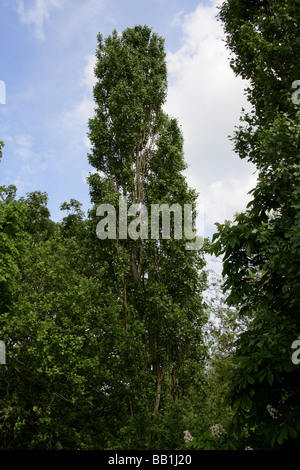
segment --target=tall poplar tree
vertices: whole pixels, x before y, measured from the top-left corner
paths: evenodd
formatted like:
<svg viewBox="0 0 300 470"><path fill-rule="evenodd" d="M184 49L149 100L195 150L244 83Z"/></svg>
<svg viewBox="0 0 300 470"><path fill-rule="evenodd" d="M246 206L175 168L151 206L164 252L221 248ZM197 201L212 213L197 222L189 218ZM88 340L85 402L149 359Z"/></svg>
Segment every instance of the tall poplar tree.
<svg viewBox="0 0 300 470"><path fill-rule="evenodd" d="M94 209L90 212L91 240L94 270L107 267L107 277L101 280L114 294L120 305L120 313L117 323L111 326L118 332L113 350L109 354L109 359L114 365L111 381L106 383L107 397L118 411L116 416L115 436L125 448L149 448L174 446L183 440L184 423L181 419L183 403L192 388L200 385L202 375L204 352L201 327L205 321L201 294L205 284L203 252L199 249L186 250L187 237L176 238L175 214L170 221L170 238L164 238L160 224L156 239L151 239L152 204L171 206L176 203L182 210L181 220L177 220L179 228L183 222L183 209L185 204L193 204L192 221L195 229L195 204L198 196L188 185L182 172L186 167L183 152L183 138L176 119L169 117L162 109L167 93L167 73L165 57L164 40L144 25L126 29L120 36L116 31L104 39L99 33L95 73L97 80L94 90L95 116L89 122L91 149L89 161L96 171L89 176L90 193ZM97 208L101 204L111 204L116 210L116 238L96 237L96 227L100 220ZM137 210L125 215L131 235L126 234L119 222L122 212L119 204L120 196Z"/></svg>

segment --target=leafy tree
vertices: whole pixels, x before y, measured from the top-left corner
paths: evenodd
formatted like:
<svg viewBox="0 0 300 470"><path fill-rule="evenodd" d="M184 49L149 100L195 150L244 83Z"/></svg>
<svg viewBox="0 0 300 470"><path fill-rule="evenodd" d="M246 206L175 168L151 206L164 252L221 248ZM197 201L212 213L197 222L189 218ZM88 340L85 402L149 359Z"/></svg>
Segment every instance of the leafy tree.
<svg viewBox="0 0 300 470"><path fill-rule="evenodd" d="M122 333L117 351L119 366L115 376L114 388L110 388L109 394L112 400L119 400L123 407L121 416L115 416L119 423L114 440L123 448L173 448L181 442L184 428L178 411L194 385L201 383L204 354L202 327L205 320L201 294L205 284L205 275L200 273L204 265L203 254L198 250L186 250L187 238L175 239L172 218L170 239L162 239L161 227L157 239L151 239L151 204L178 204L182 208L187 204L194 204L198 196L188 187L182 172L186 167L183 155L183 139L177 121L163 113L162 107L166 97L167 81L164 41L147 27L138 26L126 29L120 36L115 31L105 39L99 34L95 73L97 80L94 90L95 117L89 121L92 150L88 160L96 170L89 178L91 198L94 207L89 216L90 232L94 237L90 242L94 267L108 266L109 275L104 281L121 303L122 307L119 318ZM119 204L120 196L125 197L128 205L136 204L141 218L141 206L147 208L148 225L140 223L135 239L122 235L118 217L122 216ZM111 204L116 210L116 238L97 239L95 233L98 222L97 207L103 203ZM177 429L172 424L176 414L178 419ZM194 225L195 210L192 215Z"/></svg>
<svg viewBox="0 0 300 470"><path fill-rule="evenodd" d="M228 401L227 396L230 390L230 383L227 379L236 366L234 358L237 338L248 328L249 320L245 317L240 317L237 307L227 305L225 296L222 292L222 277L210 269L208 282L209 286L205 296L205 310L210 318L204 327L204 335L208 353L205 363L204 380L201 390L195 390L192 399L192 404L186 411L186 428L192 436L192 440L187 439L186 448L192 448L198 450L225 450L244 449L248 443L240 438L231 425L234 412L231 405ZM219 428L223 431L219 434L212 431ZM219 259L214 261L221 262Z"/></svg>
<svg viewBox="0 0 300 470"><path fill-rule="evenodd" d="M25 230L32 235L33 240L45 240L49 238L53 232L55 224L50 219L50 212L47 206L48 196L45 192L43 193L40 191L33 191L35 192L27 193L26 198L20 198L20 201L26 202L27 212Z"/></svg>
<svg viewBox="0 0 300 470"><path fill-rule="evenodd" d="M27 245L32 238L30 235L34 234L33 237L44 238L54 229L54 223L49 219L50 214L45 205L47 202L47 196L37 192L28 194L26 199L24 198L16 199L17 188L13 185L6 187L4 186L0 187L0 255L1 259L0 270L0 312L10 301L14 293L13 284L19 280L19 270L18 263L22 256L22 252L26 250Z"/></svg>
<svg viewBox="0 0 300 470"><path fill-rule="evenodd" d="M253 107L251 112L242 116L242 123L233 136L234 148L241 158L245 158L256 165L258 176L256 187L251 191L252 199L245 211L237 215L232 223L218 224L218 232L214 235L212 252L223 257L224 290L229 294L227 301L229 305L238 307L241 319L245 316L251 319L248 329L239 338L235 357L237 366L231 378L231 402L236 412L234 422L238 430L246 429L253 448L299 448L300 413L299 402L299 367L291 362L292 344L299 334L299 262L299 202L300 172L299 107L292 98L292 85L300 76L299 59L299 1L279 0L245 2L238 0L227 0L221 7L220 14L227 36L227 44L233 55L231 64L235 73L249 80L248 98Z"/></svg>
<svg viewBox="0 0 300 470"><path fill-rule="evenodd" d="M60 209L67 212L67 216L64 217L61 222L61 232L64 236L69 238L72 237L77 237L78 240L84 238L85 222L84 217L85 219L85 215L81 208L82 204L78 201L72 198L71 198L69 203L65 202L61 204Z"/></svg>
<svg viewBox="0 0 300 470"><path fill-rule="evenodd" d="M12 286L17 282L19 273L18 266L18 259L23 250L26 243L23 236L26 210L26 206L21 202L15 200L16 194L16 188L13 184L7 187L3 186L0 187L0 314L4 311L12 300L14 295L14 290Z"/></svg>
<svg viewBox="0 0 300 470"><path fill-rule="evenodd" d="M0 390L0 448L5 449L84 449L105 448L113 426L109 420L111 410L118 405L107 398L107 389L114 384L113 374L119 363L113 353L119 335L116 323L120 308L116 299L109 289L102 291L101 276L105 277L105 266L98 270L98 276L91 277L87 261L83 231L81 240L75 237L68 237L55 223L50 237L41 237L44 225L45 199L33 200L37 224L28 224L32 219L32 198L16 200L14 186L2 190L2 201L0 205L1 237L1 339L6 345L6 365L1 365Z"/></svg>

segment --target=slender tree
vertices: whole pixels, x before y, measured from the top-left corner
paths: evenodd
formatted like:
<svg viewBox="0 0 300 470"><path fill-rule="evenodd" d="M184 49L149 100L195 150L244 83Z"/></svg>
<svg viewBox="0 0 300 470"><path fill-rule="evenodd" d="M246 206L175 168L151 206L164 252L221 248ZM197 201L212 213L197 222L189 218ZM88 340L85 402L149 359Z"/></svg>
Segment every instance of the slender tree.
<svg viewBox="0 0 300 470"><path fill-rule="evenodd" d="M202 326L205 320L201 293L205 284L203 255L200 250L186 250L186 236L176 239L175 213L171 218L169 239L163 237L161 223L155 238L151 239L151 227L154 217L151 205L165 205L169 208L174 204L183 209L185 204L196 204L197 194L189 188L182 173L186 167L183 154L183 139L177 121L164 113L162 109L167 94L167 74L163 39L146 27L127 28L120 36L115 31L105 39L99 33L95 73L97 80L94 90L95 117L89 121L89 136L92 146L89 161L96 170L89 178L91 196L94 207L89 216L94 238L91 242L95 266L108 265L109 275L105 280L108 289L112 289L122 306L119 322L124 330L114 356L118 358L119 368L110 385L110 395L120 398L123 406L124 418L121 425L129 446L135 445L144 448L173 445L183 439L183 424L179 424L171 441L169 428L173 408L188 395L189 388L200 381L204 353ZM116 210L116 238L96 239L96 227L99 220L97 206L110 203ZM134 212L125 213L129 233L124 233L123 225L119 223L124 213L119 204L121 195ZM182 212L177 229L184 221ZM195 209L191 217L195 225Z"/></svg>

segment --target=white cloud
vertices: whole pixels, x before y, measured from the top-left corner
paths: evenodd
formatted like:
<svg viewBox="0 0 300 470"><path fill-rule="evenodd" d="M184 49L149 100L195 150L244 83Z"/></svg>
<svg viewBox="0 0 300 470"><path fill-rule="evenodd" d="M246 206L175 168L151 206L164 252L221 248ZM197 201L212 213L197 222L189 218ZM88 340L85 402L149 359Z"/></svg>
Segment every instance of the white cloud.
<svg viewBox="0 0 300 470"><path fill-rule="evenodd" d="M96 82L96 79L94 73L94 69L96 62L96 58L93 54L85 56L85 65L80 82L82 91L82 97L77 102L71 110L65 111L61 121L71 129L73 128L76 133L80 133L82 136L81 140L85 148L90 148L90 142L87 133L88 120L94 116L94 111L95 105L93 97L93 88Z"/></svg>
<svg viewBox="0 0 300 470"><path fill-rule="evenodd" d="M19 135L14 135L13 139L16 145L16 148L14 152L22 161L32 160L36 158L37 156L32 150L33 143L33 139L31 135L29 134L21 134Z"/></svg>
<svg viewBox="0 0 300 470"><path fill-rule="evenodd" d="M63 0L35 0L33 3L31 0L31 4L28 8L28 0L26 2L26 8L23 0L17 0L17 12L19 16L21 23L29 25L34 25L35 29L35 35L37 39L41 41L45 39L44 26L45 21L49 19L50 12L53 8L57 8L61 6Z"/></svg>
<svg viewBox="0 0 300 470"><path fill-rule="evenodd" d="M256 185L256 174L249 174L240 179L226 175L223 180L215 181L210 184L205 190L203 196L205 211L205 224L207 227L211 227L217 222L223 223L227 219L232 220L234 214L245 208L249 200L248 192Z"/></svg>
<svg viewBox="0 0 300 470"><path fill-rule="evenodd" d="M18 135L14 136L14 139L17 145L21 147L29 148L32 147L33 140L31 135L29 134L20 134L22 135Z"/></svg>
<svg viewBox="0 0 300 470"><path fill-rule="evenodd" d="M83 76L81 82L81 84L85 87L92 93L93 89L94 86L96 82L96 78L94 72L94 68L96 64L96 56L92 54L89 55L85 57L86 63L84 70Z"/></svg>
<svg viewBox="0 0 300 470"><path fill-rule="evenodd" d="M10 150L12 159L15 163L13 167L5 170L5 177L9 183L7 184L14 184L17 188L19 192L24 194L27 191L32 191L38 188L39 184L38 182L41 176L41 174L47 167L47 155L38 153L35 148L35 144L33 136L30 134L25 133L23 134L14 135L4 134L5 142Z"/></svg>
<svg viewBox="0 0 300 470"><path fill-rule="evenodd" d="M185 15L181 23L184 38L181 48L174 53L168 52L167 57L169 79L168 98L165 108L168 114L177 118L182 128L185 141L184 147L185 157L189 167L186 173L188 183L200 193L199 203L204 204L206 231L214 231L213 223L217 221L221 223L226 219L232 219L235 212L243 210L249 198L247 194L255 182L253 175L254 167L250 164L239 159L238 155L234 154L228 135L233 133L234 127L238 126L242 107L250 109L243 91L248 84L235 76L229 65L229 54L225 47L223 30L220 22L216 20L217 10L217 2L211 2L211 6L199 5L193 13Z"/></svg>
<svg viewBox="0 0 300 470"><path fill-rule="evenodd" d="M181 11L175 14L172 20L171 25L173 26L177 26L181 24L182 14L183 16L184 12L182 9Z"/></svg>
<svg viewBox="0 0 300 470"><path fill-rule="evenodd" d="M14 153L23 161L31 160L37 156L29 148L23 147L18 147L15 151Z"/></svg>
<svg viewBox="0 0 300 470"><path fill-rule="evenodd" d="M63 117L63 122L70 126L71 126L77 129L85 129L89 118L93 117L94 111L94 102L90 97L85 97L77 103L71 111L66 111Z"/></svg>
<svg viewBox="0 0 300 470"><path fill-rule="evenodd" d="M20 163L18 169L23 176L27 175L31 175L35 174L38 170L43 170L47 167L46 160L47 160L45 155L41 155L33 150L33 137L29 134L20 134L8 139L8 141L15 143L14 155L20 159Z"/></svg>

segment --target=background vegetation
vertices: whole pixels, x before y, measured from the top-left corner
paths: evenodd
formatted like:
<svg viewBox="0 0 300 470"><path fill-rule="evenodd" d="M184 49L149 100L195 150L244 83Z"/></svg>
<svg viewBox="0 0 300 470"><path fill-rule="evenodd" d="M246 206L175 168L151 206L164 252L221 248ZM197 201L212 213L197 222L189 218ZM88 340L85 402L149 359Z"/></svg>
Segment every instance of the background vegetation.
<svg viewBox="0 0 300 470"><path fill-rule="evenodd" d="M6 345L6 364L1 364L0 385L0 449L7 449L274 449L297 449L300 437L299 366L291 361L293 341L299 337L300 209L300 154L299 103L293 98L292 84L300 78L299 0L226 0L220 9L220 19L223 23L235 73L249 80L248 98L253 110L243 115L232 139L237 155L255 164L258 178L248 207L231 222L220 223L212 240L206 240L200 250L186 250L186 239L160 239L122 238L99 240L96 235L98 204L109 203L117 207L121 194L129 203L149 208L151 204L195 204L197 196L184 179L183 137L178 122L163 112L167 83L164 41L147 27L137 26L104 38L98 34L94 117L89 123L92 148L88 158L95 170L89 178L92 209L85 215L76 199L60 204L65 217L58 223L52 222L47 205L47 194L38 190L18 199L14 185L0 188L0 307L1 339ZM219 257L223 264L223 277L208 275L205 266L205 252ZM0 160L4 143L0 142Z"/></svg>

